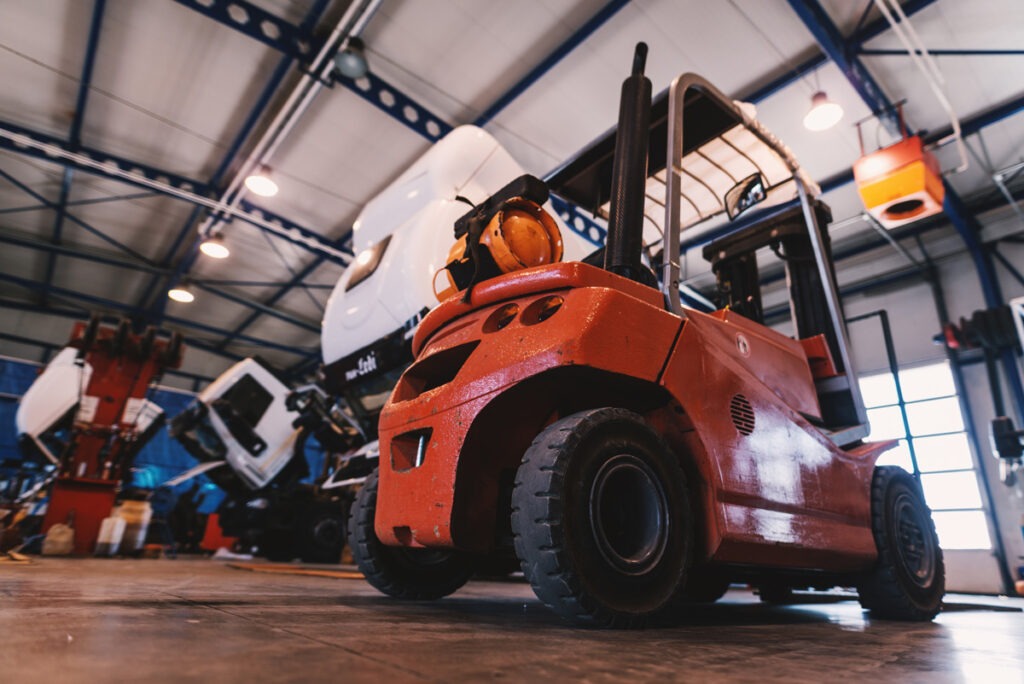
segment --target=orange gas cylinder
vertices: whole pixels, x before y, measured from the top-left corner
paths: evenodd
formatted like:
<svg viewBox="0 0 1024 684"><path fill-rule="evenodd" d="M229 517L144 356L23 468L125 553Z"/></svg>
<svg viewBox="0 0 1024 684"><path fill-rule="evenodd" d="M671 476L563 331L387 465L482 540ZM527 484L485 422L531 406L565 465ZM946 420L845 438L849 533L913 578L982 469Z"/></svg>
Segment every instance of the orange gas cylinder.
<svg viewBox="0 0 1024 684"><path fill-rule="evenodd" d="M557 224L541 205L524 198L512 198L490 220L479 237L479 244L486 249L498 272L490 275L504 274L531 267L560 262L563 255L563 241ZM470 261L470 250L467 245L470 235L462 235L450 249L445 270L447 283L442 289L437 291L437 280L435 276L435 295L442 301L463 288L466 284L458 284L452 274L452 265L467 265Z"/></svg>
<svg viewBox="0 0 1024 684"><path fill-rule="evenodd" d="M865 155L854 164L853 170L859 193L866 208L884 227L891 229L941 212L944 196L944 189L939 165L934 155L924 149L920 136L910 136L890 146Z"/></svg>

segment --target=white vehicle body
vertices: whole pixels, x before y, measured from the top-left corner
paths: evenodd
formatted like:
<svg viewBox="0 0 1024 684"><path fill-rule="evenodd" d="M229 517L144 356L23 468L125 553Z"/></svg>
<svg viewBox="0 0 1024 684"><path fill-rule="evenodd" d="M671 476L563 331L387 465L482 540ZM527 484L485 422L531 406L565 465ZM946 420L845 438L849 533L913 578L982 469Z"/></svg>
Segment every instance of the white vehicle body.
<svg viewBox="0 0 1024 684"><path fill-rule="evenodd" d="M396 370L393 360L366 350L389 340L408 340L425 313L439 304L433 288L436 274L443 268L454 241L454 222L525 171L490 134L474 126L461 126L445 136L390 185L366 205L353 225L353 246L357 257L337 282L325 309L321 334L322 355L325 366L345 360L347 382ZM226 462L252 491L268 485L293 457L293 449L299 430L291 426L298 414L284 407L290 389L259 363L248 358L227 370L197 397L208 409L204 415L183 416L180 422L203 423L216 433L204 439L223 444L210 450L193 440L189 450L203 450L203 454L192 453L206 463ZM251 428L266 447L255 454L235 437L216 407L246 375L272 397L266 410ZM567 227L548 204L547 208L562 232L565 261L580 260L596 247ZM372 410L383 403L391 389L389 377L379 377L374 385L362 387L358 401ZM374 434L366 435L371 441L354 456L376 457ZM351 483L330 477L324 488L337 488Z"/></svg>
<svg viewBox="0 0 1024 684"><path fill-rule="evenodd" d="M285 401L291 390L269 370L252 358L240 361L223 373L197 396L197 401L206 407L205 418L223 444L223 458L249 489L258 490L270 483L293 457L293 451L300 429L291 426L298 414L287 409Z"/></svg>
<svg viewBox="0 0 1024 684"><path fill-rule="evenodd" d="M65 347L53 358L21 398L15 418L16 431L20 440L31 440L42 454L56 464L58 454L53 454L45 442L44 435L59 427L63 419L73 412L75 422L91 423L101 398L88 392L93 373L93 366L80 357L80 350L73 347ZM145 434L151 425L164 414L161 408L149 400L132 398L127 401L120 419L122 425L131 426L138 435Z"/></svg>
<svg viewBox="0 0 1024 684"><path fill-rule="evenodd" d="M68 347L63 349L54 357L21 398L15 419L18 436L26 435L32 438L37 438L50 429L79 404L83 392L90 382L93 370L91 365L78 359L78 349Z"/></svg>
<svg viewBox="0 0 1024 684"><path fill-rule="evenodd" d="M433 288L435 276L444 266L454 241L453 227L456 220L525 171L488 132L473 126L460 126L444 137L397 179L364 207L353 227L353 246L357 258L341 277L330 297L323 317L321 342L324 365L330 365L404 328L409 336L423 314L439 304ZM580 260L596 247L564 225L549 203L546 207L562 231L565 261ZM350 286L353 278L361 275L359 267L379 258L376 268L368 277ZM376 369L355 364L349 380ZM383 254L373 254L383 244Z"/></svg>

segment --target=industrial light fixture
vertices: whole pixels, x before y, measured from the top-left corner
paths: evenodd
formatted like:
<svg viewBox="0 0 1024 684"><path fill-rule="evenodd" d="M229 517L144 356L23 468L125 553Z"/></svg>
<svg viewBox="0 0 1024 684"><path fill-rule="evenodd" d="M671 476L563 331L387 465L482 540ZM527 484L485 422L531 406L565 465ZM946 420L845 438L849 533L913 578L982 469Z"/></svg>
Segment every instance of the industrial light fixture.
<svg viewBox="0 0 1024 684"><path fill-rule="evenodd" d="M813 131L824 131L836 125L841 119L843 115L843 109L839 104L830 100L824 91L818 91L812 97L811 108L804 117L803 122L806 129Z"/></svg>
<svg viewBox="0 0 1024 684"><path fill-rule="evenodd" d="M245 180L245 185L249 190L257 195L264 197L274 197L278 192L279 188L275 181L271 178L269 169L265 166L261 166L259 170L249 175Z"/></svg>
<svg viewBox="0 0 1024 684"><path fill-rule="evenodd" d="M195 297L193 293L183 286L177 286L170 289L167 294L171 300L181 303L190 303L194 301Z"/></svg>
<svg viewBox="0 0 1024 684"><path fill-rule="evenodd" d="M338 71L343 76L355 80L365 77L369 71L365 53L365 47L361 39L354 37L349 39L345 48L337 53L334 58L335 65Z"/></svg>
<svg viewBox="0 0 1024 684"><path fill-rule="evenodd" d="M216 259L222 259L226 258L231 254L221 234L217 233L206 238L199 246L200 251L207 256Z"/></svg>

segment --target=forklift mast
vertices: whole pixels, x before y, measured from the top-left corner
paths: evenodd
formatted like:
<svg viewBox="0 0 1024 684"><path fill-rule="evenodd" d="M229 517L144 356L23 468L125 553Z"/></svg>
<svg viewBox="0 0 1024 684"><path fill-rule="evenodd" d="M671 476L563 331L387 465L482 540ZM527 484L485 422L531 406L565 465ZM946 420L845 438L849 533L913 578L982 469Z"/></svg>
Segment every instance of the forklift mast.
<svg viewBox="0 0 1024 684"><path fill-rule="evenodd" d="M847 370L839 331L833 322L810 231L817 231L831 282L836 281L828 232L820 229L832 220L829 206L814 198L809 204L815 218L813 225L807 225L802 207L798 206L774 213L741 230L709 243L703 250L703 257L711 263L717 282L721 305L760 324L765 324L757 251L768 247L784 262L789 295L790 309L797 339L808 340L821 336L835 372L828 378L821 378L816 382L822 413L823 427L837 429L864 422L858 412L858 401L854 398L847 382L839 380ZM841 302L837 300L840 318L845 319Z"/></svg>
<svg viewBox="0 0 1024 684"><path fill-rule="evenodd" d="M642 77L644 46L640 45L634 58L634 73L624 82L619 124L546 178L551 191L610 220L605 269L644 282L635 275L643 227L664 216L648 249L661 242L660 284L667 310L687 318L680 299L680 233L723 213L732 219L760 201L784 207L709 245L704 254L711 262L730 310L763 324L763 310L756 250L765 247L776 249L785 260L794 328L813 368L823 417L817 423L838 446L852 445L869 435L866 413L851 365L844 316L839 298L827 229L832 213L815 195L819 192L788 149L744 109L700 76L690 73L681 75L651 103ZM787 194L799 197L799 204L791 208L776 199ZM708 172L699 179L689 169L698 164Z"/></svg>

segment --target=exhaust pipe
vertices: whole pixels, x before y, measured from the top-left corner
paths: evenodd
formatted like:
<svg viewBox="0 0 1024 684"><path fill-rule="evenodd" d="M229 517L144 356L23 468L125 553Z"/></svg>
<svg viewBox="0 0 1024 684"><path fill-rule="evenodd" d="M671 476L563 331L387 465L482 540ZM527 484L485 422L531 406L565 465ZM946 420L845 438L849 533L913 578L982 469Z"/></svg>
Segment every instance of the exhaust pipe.
<svg viewBox="0 0 1024 684"><path fill-rule="evenodd" d="M641 262L643 215L648 159L648 145L652 87L644 72L648 46L641 41L635 48L632 73L622 85L613 169L609 227L606 244L604 269L630 279L640 281L643 267Z"/></svg>

